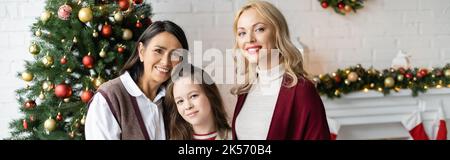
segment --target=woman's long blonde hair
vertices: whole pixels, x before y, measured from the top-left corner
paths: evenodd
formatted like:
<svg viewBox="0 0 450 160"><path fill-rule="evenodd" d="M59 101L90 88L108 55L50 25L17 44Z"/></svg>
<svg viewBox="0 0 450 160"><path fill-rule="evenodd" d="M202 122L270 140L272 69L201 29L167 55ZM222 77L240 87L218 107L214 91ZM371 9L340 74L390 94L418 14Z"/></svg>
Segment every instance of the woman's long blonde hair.
<svg viewBox="0 0 450 160"><path fill-rule="evenodd" d="M294 45L291 41L289 31L286 20L282 14L275 6L268 2L264 1L250 1L242 7L237 13L235 17L233 27L233 32L237 38L237 25L239 19L243 12L249 9L254 9L271 25L272 25L275 31L275 45L276 49L279 49L280 57L280 65L284 65L284 66L288 80L286 84L287 87L291 87L296 85L298 81L298 78L302 78L307 76L307 72L303 69L303 62L302 58L301 53ZM235 87L230 92L235 95L239 95L248 92L251 87L251 84L256 77L252 75L256 75L254 69L251 69L250 65L245 58L245 67L244 71L245 79L244 83ZM238 43L236 39L234 47L235 52L238 48ZM237 64L237 60L238 59L234 58L235 64ZM235 74L238 74L236 69Z"/></svg>

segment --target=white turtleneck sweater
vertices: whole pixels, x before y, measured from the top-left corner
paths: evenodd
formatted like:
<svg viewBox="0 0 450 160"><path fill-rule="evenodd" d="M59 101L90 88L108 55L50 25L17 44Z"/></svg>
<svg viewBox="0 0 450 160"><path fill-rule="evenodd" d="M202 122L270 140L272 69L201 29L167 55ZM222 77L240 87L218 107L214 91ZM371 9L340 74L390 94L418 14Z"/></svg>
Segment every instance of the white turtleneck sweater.
<svg viewBox="0 0 450 160"><path fill-rule="evenodd" d="M236 132L238 140L263 140L267 139L267 137L273 114L278 97L282 82L282 78L285 72L283 65L278 65L268 70L262 70L257 68L258 77L255 84L253 84L249 92L242 108L236 120Z"/></svg>

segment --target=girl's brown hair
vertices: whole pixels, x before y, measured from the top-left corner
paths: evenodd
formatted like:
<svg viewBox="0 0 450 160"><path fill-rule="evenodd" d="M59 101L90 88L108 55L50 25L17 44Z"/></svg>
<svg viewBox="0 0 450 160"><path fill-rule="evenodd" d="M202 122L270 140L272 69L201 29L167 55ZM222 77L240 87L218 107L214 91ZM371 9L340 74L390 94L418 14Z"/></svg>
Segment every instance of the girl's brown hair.
<svg viewBox="0 0 450 160"><path fill-rule="evenodd" d="M186 77L190 78L193 83L199 85L207 97L210 103L214 119L214 123L216 127L220 137L225 137L226 132L231 129L227 121L226 114L222 98L218 89L211 77L203 70L192 65L187 63L182 63L177 66L173 71L171 80L167 86L167 90L165 98L165 105L167 108L167 115L169 118L169 139L176 140L189 140L193 139L193 129L191 124L184 120L178 112L174 97L173 92L174 83L181 78Z"/></svg>

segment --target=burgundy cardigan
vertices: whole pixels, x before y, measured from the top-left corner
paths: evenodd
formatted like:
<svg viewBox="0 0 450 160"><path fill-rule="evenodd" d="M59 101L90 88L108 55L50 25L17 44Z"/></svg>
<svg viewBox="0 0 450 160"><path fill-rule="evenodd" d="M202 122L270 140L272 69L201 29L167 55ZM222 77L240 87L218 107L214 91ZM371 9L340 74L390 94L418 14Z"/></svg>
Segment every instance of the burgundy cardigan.
<svg viewBox="0 0 450 160"><path fill-rule="evenodd" d="M330 134L327 122L326 115L323 103L312 82L302 77L298 78L298 82L295 86L288 88L284 86L290 81L285 74L283 80L283 84L281 87L277 100L268 133L267 140L330 140ZM247 94L240 94L238 98L232 122L232 127L233 139L237 140L235 128L236 119L240 112L246 99Z"/></svg>

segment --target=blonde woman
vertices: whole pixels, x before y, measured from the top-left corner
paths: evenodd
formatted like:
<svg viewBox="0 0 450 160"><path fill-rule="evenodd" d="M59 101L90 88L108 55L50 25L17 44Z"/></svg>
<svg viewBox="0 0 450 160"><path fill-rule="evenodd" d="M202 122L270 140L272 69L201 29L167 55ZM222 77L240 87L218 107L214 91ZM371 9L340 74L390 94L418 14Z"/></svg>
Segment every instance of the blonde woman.
<svg viewBox="0 0 450 160"><path fill-rule="evenodd" d="M323 104L312 82L306 78L307 74L303 67L303 63L300 51L296 49L290 39L287 23L284 17L278 9L270 3L263 1L250 1L239 10L235 18L233 28L236 40L235 48L243 58L245 66L244 72L245 78L244 83L240 84L232 89L232 93L238 96L238 98L232 122L233 138L241 140L326 140L330 138L330 135Z"/></svg>

